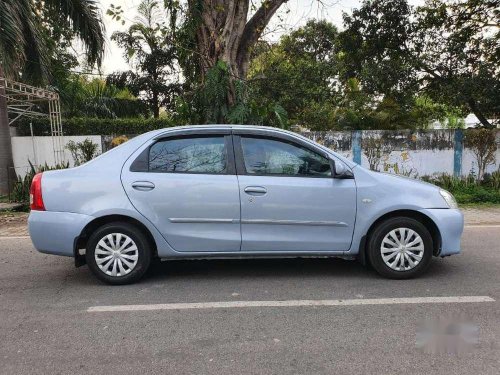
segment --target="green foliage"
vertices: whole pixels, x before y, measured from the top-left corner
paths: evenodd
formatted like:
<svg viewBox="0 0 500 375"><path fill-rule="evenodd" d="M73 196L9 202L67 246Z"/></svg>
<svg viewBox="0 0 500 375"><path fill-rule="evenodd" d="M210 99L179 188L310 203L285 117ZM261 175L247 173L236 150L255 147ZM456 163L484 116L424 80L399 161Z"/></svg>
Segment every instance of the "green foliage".
<svg viewBox="0 0 500 375"><path fill-rule="evenodd" d="M500 72L498 68L500 49L498 26L498 1L458 0L429 0L421 7L410 7L407 0L365 0L360 8L353 11L352 15L344 15L345 30L340 37L343 54L343 74L345 78L355 77L359 79L367 93L391 98L404 108L415 95L424 94L437 103L473 112L485 127L492 127L487 118L497 118L500 111Z"/></svg>
<svg viewBox="0 0 500 375"><path fill-rule="evenodd" d="M451 115L446 118L446 123L445 121L446 128L451 129L464 129L466 124L464 119L456 116Z"/></svg>
<svg viewBox="0 0 500 375"><path fill-rule="evenodd" d="M64 135L104 135L141 134L153 130L175 126L172 120L165 118L155 119L151 118L147 119L140 118L126 119L108 119L86 118L73 118L62 120ZM50 124L48 119L42 118L37 119L25 120L17 122L17 128L19 136L27 136L31 135L29 125L31 120L33 125L34 135L50 135Z"/></svg>
<svg viewBox="0 0 500 375"><path fill-rule="evenodd" d="M410 116L414 121L416 128L426 128L434 121L439 121L444 124L447 128L452 129L465 128L465 121L462 119L467 116L467 111L460 107L449 106L449 105L438 102L425 95L418 95L411 103L411 109L409 110Z"/></svg>
<svg viewBox="0 0 500 375"><path fill-rule="evenodd" d="M385 95L402 104L415 93L418 86L416 73L411 64L411 58L400 52L414 30L410 20L413 9L406 0L367 0L362 2L361 7L352 11L352 15L344 14L344 23L346 30L339 35L339 42L342 53L342 79L346 80L355 76L361 83L365 91L371 95Z"/></svg>
<svg viewBox="0 0 500 375"><path fill-rule="evenodd" d="M253 86L242 80L230 79L230 73L226 62L219 61L215 66L208 70L205 83L193 98L184 98L177 103L177 115L172 116L175 122L184 123L190 122L194 123L204 121L208 123L222 123L263 125L284 128L288 128L288 118L286 110L276 101L262 101L255 92ZM181 114L188 116L183 118ZM229 96L233 97L232 101Z"/></svg>
<svg viewBox="0 0 500 375"><path fill-rule="evenodd" d="M498 0L427 0L422 6L412 7L407 0L364 0L359 8L344 17L344 32L325 20L313 20L281 37L279 42L270 44L258 38L269 19L247 28L224 27L233 3L227 0L215 3L205 0L182 1L174 0L142 0L137 9L138 16L126 30L114 33L112 38L121 48L131 70L110 75L106 81L85 79L71 72L79 66L73 47L74 39L82 40L87 53L89 68L100 62L104 38L97 0L2 0L0 4L0 61L10 76L34 82L41 77L60 93L64 117L123 118L119 122L82 119L65 120L65 134L111 134L140 133L153 128L192 123L249 123L283 127L296 124L312 130L385 129L409 129L426 128L436 120L451 128L464 128L463 118L472 110L485 126L491 126L487 118L500 119L500 35L498 19ZM123 26L128 15L121 6L110 6L106 13ZM271 18L275 2L260 1L261 8L252 2L250 13L267 9ZM150 116L167 118L157 123L139 118ZM231 22L247 22L247 15L240 19L237 11ZM247 75L246 60L248 53L253 57ZM48 134L45 123L34 130ZM21 134L29 134L24 123L20 125ZM37 124L46 120L33 120Z"/></svg>
<svg viewBox="0 0 500 375"><path fill-rule="evenodd" d="M496 153L497 149L496 134L497 132L485 129L470 129L465 132L464 146L471 150L475 157L478 169L477 179L482 180L485 170L487 166L495 163Z"/></svg>
<svg viewBox="0 0 500 375"><path fill-rule="evenodd" d="M280 43L266 47L262 44L256 56L252 61L249 73L249 84L252 88L256 101L263 103L270 102L279 103L291 116L291 121L315 129L327 129L332 127L331 112L335 98L339 91L335 88L334 81L338 70L335 45L338 32L335 26L325 21L317 21L311 20L304 26L281 38Z"/></svg>
<svg viewBox="0 0 500 375"><path fill-rule="evenodd" d="M371 61L370 56L377 50L378 31L369 29L361 31L372 38L370 43L364 44L357 34L352 31L341 33L331 24L325 21L309 21L306 25L281 38L280 42L269 47L261 44L250 68L250 85L253 89L256 101L265 102L273 101L282 105L290 115L291 121L312 130L347 129L405 129L426 128L435 120L443 121L450 116L459 116L464 113L455 108L434 101L429 97L417 94L417 77L408 77L409 67L395 73L395 67L387 65L387 56L376 62ZM393 14L390 7L384 7L381 11L391 13L384 15L391 18L390 25L410 10L397 8L397 13ZM397 43L392 39L391 45Z"/></svg>
<svg viewBox="0 0 500 375"><path fill-rule="evenodd" d="M108 77L108 82L122 88L127 88L136 96L141 98L155 118L159 118L161 109L172 110L182 87L179 83L180 77L177 61L178 49L171 41L175 34L175 21L169 24L165 16L165 11L157 0L142 0L138 7L139 16L126 32L114 32L111 38L124 50L124 57L134 70L126 72L118 72ZM117 21L121 21L121 14L122 10L118 7L114 7L108 10L108 14L112 14Z"/></svg>
<svg viewBox="0 0 500 375"><path fill-rule="evenodd" d="M332 106L330 121L325 121L326 127L319 128L318 130L331 128L344 129L379 129L390 130L427 128L432 121L443 119L450 111L447 107L435 103L427 98L418 96L409 99L404 103L389 96L386 96L381 99L366 92L360 83L356 78L350 78L342 88L342 96L337 102L336 108Z"/></svg>
<svg viewBox="0 0 500 375"><path fill-rule="evenodd" d="M42 166L36 167L28 160L30 166L30 170L28 171L24 177L18 176L17 180L14 184L13 189L11 195L11 201L24 204L29 207L30 197L30 189L33 178L37 173L50 170L64 169L69 168L69 163L55 165L50 167L46 164Z"/></svg>
<svg viewBox="0 0 500 375"><path fill-rule="evenodd" d="M57 43L53 42L59 37L66 41L72 41L75 37L83 42L88 65L100 64L102 58L105 40L103 25L97 0L4 0L0 2L0 23L2 31L0 35L0 63L8 77L17 78L22 76L23 80L34 82L46 81L50 77L52 69L51 62L57 54Z"/></svg>
<svg viewBox="0 0 500 375"><path fill-rule="evenodd" d="M91 139L87 138L81 142L77 142L71 141L65 146L70 152L74 161L74 165L78 166L87 162L98 156L98 150L99 144L94 143Z"/></svg>
<svg viewBox="0 0 500 375"><path fill-rule="evenodd" d="M500 168L497 170L490 174L485 174L483 180L485 184L491 186L492 188L500 191Z"/></svg>
<svg viewBox="0 0 500 375"><path fill-rule="evenodd" d="M228 94L229 87L231 83L230 81L228 68L226 62L218 61L216 65L210 69L208 71L205 84L201 93L202 97L201 101L204 111L203 116L208 123L225 123L229 111Z"/></svg>
<svg viewBox="0 0 500 375"><path fill-rule="evenodd" d="M456 177L445 174L431 177L427 176L422 178L423 180L434 184L441 187L446 190L450 191L455 197L458 203L462 204L475 203L489 203L500 204L500 191L499 187L500 171L497 171L480 183L478 183L476 177L472 175L465 177Z"/></svg>
<svg viewBox="0 0 500 375"><path fill-rule="evenodd" d="M98 78L90 79L77 75L72 74L59 84L59 92L62 103L63 116L68 118L73 117L122 118L127 117L138 117L143 115L147 115L147 109L144 103L136 98L127 88L120 88L103 80Z"/></svg>

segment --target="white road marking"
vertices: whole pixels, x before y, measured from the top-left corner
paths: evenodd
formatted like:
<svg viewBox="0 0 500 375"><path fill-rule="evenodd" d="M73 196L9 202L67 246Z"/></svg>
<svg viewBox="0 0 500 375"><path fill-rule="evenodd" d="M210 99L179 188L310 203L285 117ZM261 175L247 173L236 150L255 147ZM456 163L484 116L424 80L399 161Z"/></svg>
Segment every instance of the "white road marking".
<svg viewBox="0 0 500 375"><path fill-rule="evenodd" d="M153 304L131 305L92 306L87 309L87 312L111 312L167 310L206 309L229 308L268 307L297 307L320 306L350 306L373 305L412 304L455 303L471 303L494 302L496 301L488 296L452 296L448 297L421 297L399 298L358 299L316 300L295 300L273 301L234 301L212 302L186 303Z"/></svg>

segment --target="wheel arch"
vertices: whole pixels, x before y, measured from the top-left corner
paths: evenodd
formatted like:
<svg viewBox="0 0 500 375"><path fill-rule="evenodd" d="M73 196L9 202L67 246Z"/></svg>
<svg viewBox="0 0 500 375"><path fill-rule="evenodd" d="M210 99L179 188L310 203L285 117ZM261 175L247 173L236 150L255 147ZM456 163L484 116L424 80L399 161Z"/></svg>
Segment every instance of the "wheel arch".
<svg viewBox="0 0 500 375"><path fill-rule="evenodd" d="M429 231L432 237L433 243L433 255L438 256L441 250L441 234L435 222L428 216L418 211L405 209L388 212L382 215L373 222L361 240L358 258L364 264L368 264L368 258L366 255L366 247L369 241L370 236L375 228L381 223L386 220L395 217L400 217L402 216L412 218L421 222L422 222Z"/></svg>
<svg viewBox="0 0 500 375"><path fill-rule="evenodd" d="M146 236L151 247L152 253L154 257L158 256L157 246L153 236L149 229L142 223L138 220L129 216L117 214L112 214L95 218L95 219L91 221L84 227L79 236L75 239L74 248L75 266L78 267L85 264L85 255L80 253L80 249L85 249L91 233L103 225L114 222L125 222L135 226Z"/></svg>

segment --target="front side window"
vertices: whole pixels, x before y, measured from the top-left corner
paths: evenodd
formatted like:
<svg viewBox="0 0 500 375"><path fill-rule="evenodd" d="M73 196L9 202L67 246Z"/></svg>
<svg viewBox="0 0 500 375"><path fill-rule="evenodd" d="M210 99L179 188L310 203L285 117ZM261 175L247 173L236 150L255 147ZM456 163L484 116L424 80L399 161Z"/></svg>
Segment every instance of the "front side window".
<svg viewBox="0 0 500 375"><path fill-rule="evenodd" d="M306 148L293 144L277 140L263 138L241 137L241 142L245 167L247 174L264 175L304 176L327 177L331 176L331 167L328 159Z"/></svg>
<svg viewBox="0 0 500 375"><path fill-rule="evenodd" d="M172 173L176 172L191 173L207 173L214 174L226 172L227 164L227 155L224 136L217 137L208 137L190 138L168 139L159 141L152 146L149 153L149 170L155 172L165 172Z"/></svg>

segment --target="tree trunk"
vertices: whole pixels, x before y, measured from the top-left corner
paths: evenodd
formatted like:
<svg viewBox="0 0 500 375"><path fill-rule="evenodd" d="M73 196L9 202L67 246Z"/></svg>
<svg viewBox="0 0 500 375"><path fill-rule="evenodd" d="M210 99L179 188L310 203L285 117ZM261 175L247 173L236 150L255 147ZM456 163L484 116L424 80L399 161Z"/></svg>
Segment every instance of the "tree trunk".
<svg viewBox="0 0 500 375"><path fill-rule="evenodd" d="M0 195L4 195L8 194L15 178L15 173L13 161L11 140L8 116L7 111L7 105L5 88L3 86L4 81L0 81L1 88L0 89ZM4 79L2 67L0 65L0 80Z"/></svg>
<svg viewBox="0 0 500 375"><path fill-rule="evenodd" d="M476 101L472 98L468 100L468 104L470 109L474 115L478 118L482 125L486 128L491 129L495 128L488 120L480 110L478 109Z"/></svg>
<svg viewBox="0 0 500 375"><path fill-rule="evenodd" d="M160 114L159 95L154 89L153 92L152 99L152 103L153 117L156 119L158 119Z"/></svg>
<svg viewBox="0 0 500 375"><path fill-rule="evenodd" d="M218 61L222 61L227 64L231 82L237 79L245 79L248 71L251 52L262 33L275 13L286 0L263 0L261 5L249 20L248 16L250 0L202 0L202 8L200 13L196 8L198 3L196 0L189 0L190 14L194 15L199 14L200 21L196 31L197 54L199 59L201 78L203 83L209 69L215 66ZM234 99L234 88L229 87L228 96L229 105Z"/></svg>

